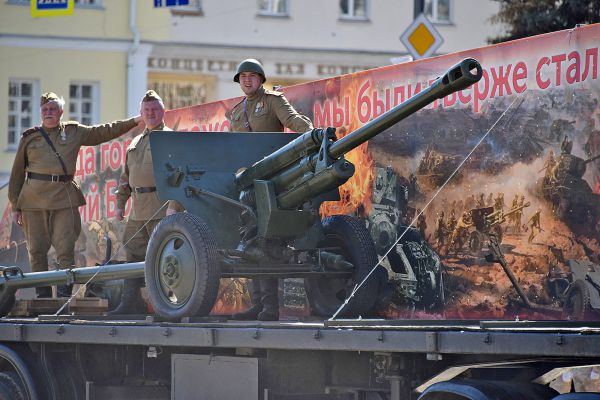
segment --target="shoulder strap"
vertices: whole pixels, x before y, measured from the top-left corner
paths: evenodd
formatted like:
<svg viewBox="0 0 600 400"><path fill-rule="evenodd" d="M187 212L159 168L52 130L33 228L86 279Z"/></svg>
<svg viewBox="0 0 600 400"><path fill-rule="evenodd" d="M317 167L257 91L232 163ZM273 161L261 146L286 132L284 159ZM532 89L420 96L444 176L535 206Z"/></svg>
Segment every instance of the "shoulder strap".
<svg viewBox="0 0 600 400"><path fill-rule="evenodd" d="M39 128L38 128L42 136L46 141L51 148L61 165L64 172L64 175L68 175L66 167L64 162L60 154L56 149L54 145L50 139L47 133L41 125Z"/></svg>

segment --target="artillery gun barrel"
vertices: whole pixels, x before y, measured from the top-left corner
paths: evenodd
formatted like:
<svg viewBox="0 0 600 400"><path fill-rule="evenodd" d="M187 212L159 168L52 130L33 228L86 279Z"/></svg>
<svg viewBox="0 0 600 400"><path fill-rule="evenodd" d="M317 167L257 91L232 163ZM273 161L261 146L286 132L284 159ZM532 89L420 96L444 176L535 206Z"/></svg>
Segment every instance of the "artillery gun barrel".
<svg viewBox="0 0 600 400"><path fill-rule="evenodd" d="M476 60L468 58L452 67L441 77L436 80L427 88L346 136L332 143L329 148L329 154L334 160L346 153L434 101L442 98L456 91L462 90L479 81L482 75L482 68ZM314 169L317 157L316 151L320 146L323 140L327 140L334 135L335 130L331 128L325 129L315 129L305 133L285 146L266 157L245 170L238 173L235 179L238 187L243 188L251 186L254 180L272 178L277 192L285 190L292 181ZM287 166L288 170L282 171Z"/></svg>
<svg viewBox="0 0 600 400"><path fill-rule="evenodd" d="M405 101L344 137L333 143L330 147L329 152L332 158L337 158L362 144L410 115L423 108L435 100L440 99L454 92L465 89L480 80L482 75L482 69L479 63L473 59L466 59L452 67L442 76L421 92ZM471 72L475 69L475 73Z"/></svg>
<svg viewBox="0 0 600 400"><path fill-rule="evenodd" d="M598 154L585 160L584 161L585 165L586 164L590 163L598 159L600 159L600 154Z"/></svg>
<svg viewBox="0 0 600 400"><path fill-rule="evenodd" d="M144 277L144 262L134 262L136 263L115 264L90 267L27 273L20 273L18 267L3 267L3 273L0 277L0 287L7 289L15 289L55 285L64 285L76 283L81 284L85 284L93 277L94 282L99 282L117 279L124 279Z"/></svg>

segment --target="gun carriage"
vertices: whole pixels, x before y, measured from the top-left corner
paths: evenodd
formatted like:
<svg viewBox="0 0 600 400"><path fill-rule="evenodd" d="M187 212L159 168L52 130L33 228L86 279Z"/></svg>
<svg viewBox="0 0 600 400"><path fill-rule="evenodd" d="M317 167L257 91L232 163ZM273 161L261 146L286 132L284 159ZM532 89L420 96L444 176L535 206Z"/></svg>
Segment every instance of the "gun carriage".
<svg viewBox="0 0 600 400"><path fill-rule="evenodd" d="M145 277L150 301L156 313L170 319L208 315L216 301L220 279L228 277L258 278L263 277L281 278L296 277L304 278L309 302L313 313L330 317L344 303L340 316L354 317L370 315L374 306L380 283L375 274L369 274L377 262L377 253L369 232L360 220L344 215L329 216L321 220L318 210L321 202L339 199L338 187L354 175L354 166L343 157L346 153L436 100L469 87L482 77L482 68L475 59L465 59L416 95L341 139L336 139L334 128L314 129L303 134L269 133L153 132L150 137L158 196L163 200L174 199L182 203L188 212L167 216L155 228L148 246L144 263L107 265L98 267L24 274L16 267L4 268L0 277L0 315L9 312L17 288L59 284L83 283L93 276L96 282L120 278ZM354 288L362 282L362 288L349 297Z"/></svg>
<svg viewBox="0 0 600 400"><path fill-rule="evenodd" d="M487 242L490 234L492 233L496 236L498 243L502 242L503 233L502 224L507 221L507 218L521 211L525 208L530 206L529 201L524 204L510 209L506 213L502 210L494 210L494 207L483 207L470 210L470 215L472 223L472 228L469 234L469 239L468 243L469 249L475 255L479 254L483 247L483 243Z"/></svg>

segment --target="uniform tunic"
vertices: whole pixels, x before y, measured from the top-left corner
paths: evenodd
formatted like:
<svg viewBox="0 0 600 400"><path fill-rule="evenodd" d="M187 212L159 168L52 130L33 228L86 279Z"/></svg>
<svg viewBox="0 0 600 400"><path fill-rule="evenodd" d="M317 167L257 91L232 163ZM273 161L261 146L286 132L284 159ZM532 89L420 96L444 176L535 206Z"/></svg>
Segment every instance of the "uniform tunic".
<svg viewBox="0 0 600 400"><path fill-rule="evenodd" d="M117 208L124 209L127 201L131 196L132 205L123 236L123 243L125 243L126 259L131 262L144 260L146 248L152 231L161 219L165 217L167 206L159 199L157 191L136 191L136 188L155 188L155 181L153 173L153 165L149 137L150 131L146 128L143 133L135 137L127 149L124 171L120 178L117 194ZM166 127L163 123L153 130L171 131L172 129Z"/></svg>
<svg viewBox="0 0 600 400"><path fill-rule="evenodd" d="M54 246L58 263L60 268L68 268L74 265L74 245L81 230L81 224L78 207L86 204L80 188L74 181L62 182L54 182L27 178L27 172L42 174L66 175L60 162L37 128L31 128L22 135L15 157L10 177L8 195L13 211L22 211L23 229L27 240L31 269L35 272L48 270L47 254L50 246ZM95 145L111 140L125 133L137 125L134 118L97 126L85 126L75 122L61 123L58 127L45 130L65 164L67 175L75 175L76 163L80 147Z"/></svg>
<svg viewBox="0 0 600 400"><path fill-rule="evenodd" d="M230 122L230 132L282 132L285 127L293 131L303 133L314 128L309 118L298 113L290 104L282 93L265 89L261 86L255 94L246 97L231 110L226 113L226 117Z"/></svg>
<svg viewBox="0 0 600 400"><path fill-rule="evenodd" d="M230 132L282 132L285 127L293 131L303 133L314 128L309 118L298 113L290 104L282 93L265 89L261 86L254 95L247 96L231 110L225 114L230 123ZM278 310L278 282L276 278L252 279L251 295L254 305L263 307L271 311ZM251 230L251 227L244 227L245 230Z"/></svg>

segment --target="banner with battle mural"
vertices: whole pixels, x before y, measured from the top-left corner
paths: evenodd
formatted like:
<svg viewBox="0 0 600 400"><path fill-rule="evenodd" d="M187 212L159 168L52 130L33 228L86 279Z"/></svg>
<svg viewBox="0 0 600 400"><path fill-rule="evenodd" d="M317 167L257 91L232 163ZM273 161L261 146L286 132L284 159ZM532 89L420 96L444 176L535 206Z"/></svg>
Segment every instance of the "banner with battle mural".
<svg viewBox="0 0 600 400"><path fill-rule="evenodd" d="M356 167L356 174L340 189L342 201L322 204L321 215L348 214L360 217L370 231L383 266L389 271L389 292L378 302L378 313L385 318L452 319L598 319L600 308L600 87L598 75L600 25L593 25L403 64L399 64L284 88L283 92L296 109L310 117L316 127L334 126L340 138L427 87L436 77L467 56L477 59L484 69L481 81L468 89L452 94L392 127L346 156ZM89 203L80 210L85 227L77 247L79 265L92 265L105 259L105 235L114 240L112 259L124 259L118 251L124 224L116 221L114 191L130 138L80 150L77 176ZM229 126L224 113L242 99L237 98L168 111L165 122L176 131L228 132ZM229 313L243 309L249 301L243 279L223 279L214 313ZM287 278L281 286L284 317L308 314L301 280ZM26 262L19 228L7 229L10 214L4 213L0 242L12 264Z"/></svg>

